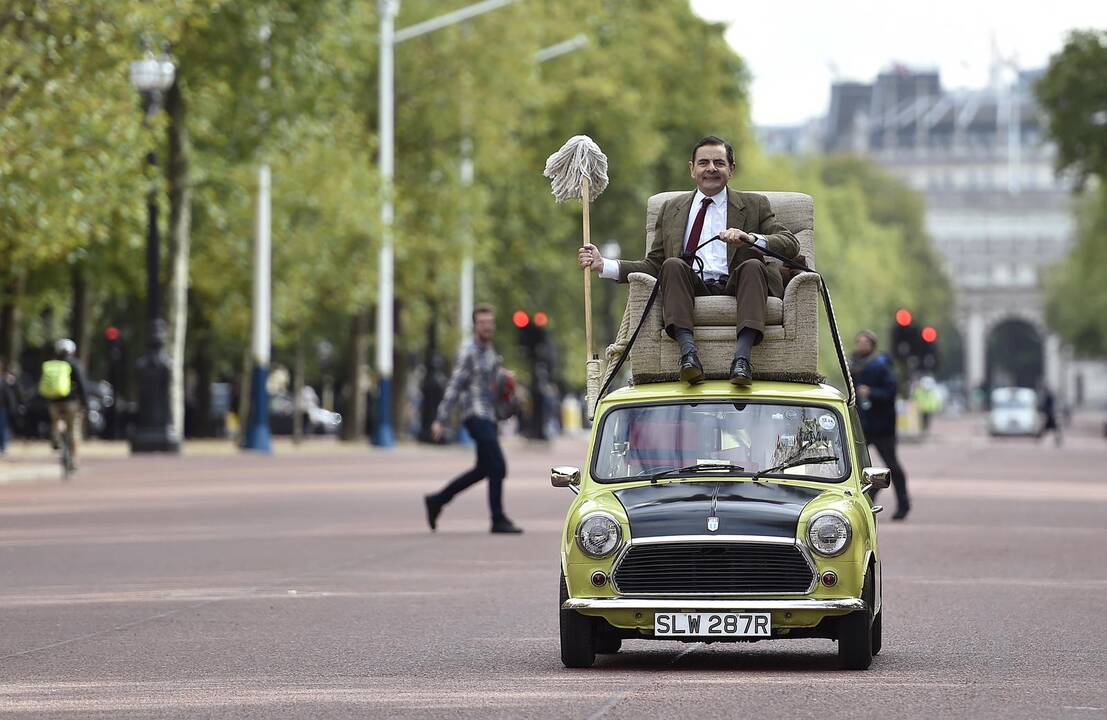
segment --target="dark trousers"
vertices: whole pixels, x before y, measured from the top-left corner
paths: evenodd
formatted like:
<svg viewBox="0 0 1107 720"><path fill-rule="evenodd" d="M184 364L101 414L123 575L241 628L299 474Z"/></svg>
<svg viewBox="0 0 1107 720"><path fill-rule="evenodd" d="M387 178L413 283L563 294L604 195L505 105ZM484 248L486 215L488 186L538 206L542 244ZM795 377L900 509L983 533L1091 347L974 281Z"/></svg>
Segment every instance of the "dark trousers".
<svg viewBox="0 0 1107 720"><path fill-rule="evenodd" d="M679 258L668 258L663 263L660 276L663 320L666 331L673 338L677 327L689 330L694 328L693 313L695 296L726 295L735 297L737 302L736 332L749 327L762 335L765 329L766 301L771 291L768 271L761 253L751 248L739 248L737 252L739 263L725 283L705 283L689 264Z"/></svg>
<svg viewBox="0 0 1107 720"><path fill-rule="evenodd" d="M869 436L867 439L869 447L875 447L886 467L890 470L891 480L896 497L898 512L906 512L910 507L910 501L908 495L905 475L897 457L896 448L896 435L884 435L882 436ZM872 496L875 501L876 492Z"/></svg>
<svg viewBox="0 0 1107 720"><path fill-rule="evenodd" d="M8 410L5 408L0 408L0 453L4 453L6 451L8 432Z"/></svg>
<svg viewBox="0 0 1107 720"><path fill-rule="evenodd" d="M476 444L476 464L474 468L456 477L441 491L434 498L443 504L448 503L454 496L483 479L488 478L488 493L490 510L493 522L505 519L502 504L502 485L507 471L505 459L498 438L498 427L493 421L473 416L466 419L463 424Z"/></svg>

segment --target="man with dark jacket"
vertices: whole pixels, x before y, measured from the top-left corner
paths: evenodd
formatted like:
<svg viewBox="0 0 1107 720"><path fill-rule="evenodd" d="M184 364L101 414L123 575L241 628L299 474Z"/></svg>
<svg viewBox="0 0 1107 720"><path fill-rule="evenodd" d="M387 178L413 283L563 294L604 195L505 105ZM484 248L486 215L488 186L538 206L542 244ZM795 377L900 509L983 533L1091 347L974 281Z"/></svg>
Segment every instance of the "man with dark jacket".
<svg viewBox="0 0 1107 720"><path fill-rule="evenodd" d="M884 462L891 472L891 478L897 501L897 508L892 520L903 520L910 510L905 475L896 454L896 398L897 382L895 369L891 358L885 353L876 353L877 340L873 332L866 330L858 334L856 341L856 351L851 358L851 373L858 398L861 421L867 444L876 448Z"/></svg>

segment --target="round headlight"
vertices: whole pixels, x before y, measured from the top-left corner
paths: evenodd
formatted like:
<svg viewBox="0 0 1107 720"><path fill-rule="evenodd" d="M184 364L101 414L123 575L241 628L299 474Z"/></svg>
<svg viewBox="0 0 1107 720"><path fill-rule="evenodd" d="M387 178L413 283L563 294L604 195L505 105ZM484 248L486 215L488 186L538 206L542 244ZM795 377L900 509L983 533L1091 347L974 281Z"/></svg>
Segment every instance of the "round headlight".
<svg viewBox="0 0 1107 720"><path fill-rule="evenodd" d="M818 553L825 556L835 556L841 554L849 544L852 535L852 531L849 521L840 513L833 511L825 511L814 516L809 523L807 532L809 545Z"/></svg>
<svg viewBox="0 0 1107 720"><path fill-rule="evenodd" d="M605 513L594 513L585 517L578 526L576 534L577 543L583 552L591 557L600 558L610 555L618 548L621 537L621 531L618 522L611 516Z"/></svg>

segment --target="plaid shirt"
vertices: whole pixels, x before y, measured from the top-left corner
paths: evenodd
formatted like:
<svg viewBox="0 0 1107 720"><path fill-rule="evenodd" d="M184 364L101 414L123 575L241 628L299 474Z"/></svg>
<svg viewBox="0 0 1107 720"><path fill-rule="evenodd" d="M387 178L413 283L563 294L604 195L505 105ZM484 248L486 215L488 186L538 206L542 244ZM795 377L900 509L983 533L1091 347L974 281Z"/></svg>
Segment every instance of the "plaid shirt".
<svg viewBox="0 0 1107 720"><path fill-rule="evenodd" d="M460 349L455 366L442 400L438 408L436 419L445 424L454 405L459 407L462 420L472 417L478 417L496 422L492 393L492 386L501 365L501 358L494 350L491 344L482 345L475 340L468 340Z"/></svg>

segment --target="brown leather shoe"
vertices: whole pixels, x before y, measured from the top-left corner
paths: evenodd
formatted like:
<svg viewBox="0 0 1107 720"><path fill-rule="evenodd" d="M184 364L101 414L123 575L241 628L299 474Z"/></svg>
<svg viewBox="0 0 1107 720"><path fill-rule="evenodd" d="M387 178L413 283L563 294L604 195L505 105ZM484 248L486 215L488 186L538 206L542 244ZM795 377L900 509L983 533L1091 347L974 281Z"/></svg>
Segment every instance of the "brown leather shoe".
<svg viewBox="0 0 1107 720"><path fill-rule="evenodd" d="M705 376L703 367L698 357L697 353L693 350L685 354L681 357L679 374L681 380L692 385L698 384L704 380Z"/></svg>

